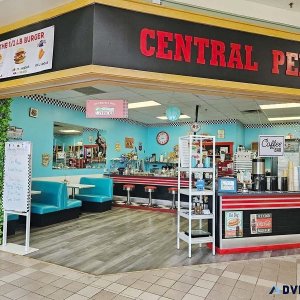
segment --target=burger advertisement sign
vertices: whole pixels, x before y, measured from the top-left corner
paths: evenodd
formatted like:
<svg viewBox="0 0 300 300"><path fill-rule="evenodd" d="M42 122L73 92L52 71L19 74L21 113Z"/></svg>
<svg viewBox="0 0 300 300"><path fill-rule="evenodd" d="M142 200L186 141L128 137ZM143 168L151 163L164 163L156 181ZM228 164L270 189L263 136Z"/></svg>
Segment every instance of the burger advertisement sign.
<svg viewBox="0 0 300 300"><path fill-rule="evenodd" d="M40 72L45 70L52 69L52 64L54 40L54 25L46 28L22 35L6 40L0 41L0 79L30 74Z"/></svg>

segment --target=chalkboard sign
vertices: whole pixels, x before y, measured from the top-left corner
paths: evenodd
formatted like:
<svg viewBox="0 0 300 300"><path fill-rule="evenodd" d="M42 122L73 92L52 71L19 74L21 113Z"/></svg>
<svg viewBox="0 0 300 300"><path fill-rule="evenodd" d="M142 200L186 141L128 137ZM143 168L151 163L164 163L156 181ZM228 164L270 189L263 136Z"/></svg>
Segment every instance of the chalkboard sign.
<svg viewBox="0 0 300 300"><path fill-rule="evenodd" d="M4 177L3 192L3 207L5 211L12 211L22 213L28 212L30 208L31 194L31 143L26 141L22 141L18 142L6 142L5 145Z"/></svg>

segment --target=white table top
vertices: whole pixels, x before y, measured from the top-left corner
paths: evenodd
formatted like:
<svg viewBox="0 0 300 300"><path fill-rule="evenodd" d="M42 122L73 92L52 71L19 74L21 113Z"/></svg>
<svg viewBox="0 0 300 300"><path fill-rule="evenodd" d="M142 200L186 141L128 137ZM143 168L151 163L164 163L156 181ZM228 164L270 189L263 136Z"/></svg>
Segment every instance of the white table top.
<svg viewBox="0 0 300 300"><path fill-rule="evenodd" d="M85 188L92 188L96 186L94 185L83 184L75 183L67 183L67 187L70 188L76 188L80 189Z"/></svg>
<svg viewBox="0 0 300 300"><path fill-rule="evenodd" d="M40 194L41 194L41 191L31 190L31 195Z"/></svg>

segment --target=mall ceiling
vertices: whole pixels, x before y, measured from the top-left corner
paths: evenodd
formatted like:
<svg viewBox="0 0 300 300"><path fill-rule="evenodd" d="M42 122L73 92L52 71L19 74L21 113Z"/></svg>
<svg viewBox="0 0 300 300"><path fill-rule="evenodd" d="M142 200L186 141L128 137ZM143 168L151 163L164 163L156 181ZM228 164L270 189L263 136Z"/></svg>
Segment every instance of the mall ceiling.
<svg viewBox="0 0 300 300"><path fill-rule="evenodd" d="M182 114L190 116L192 118L180 120L183 122L186 121L194 122L195 118L195 113L196 105L200 105L199 114L199 121L215 120L236 119L245 124L262 124L269 123L268 117L276 117L300 115L300 108L287 109L261 110L259 105L264 104L279 103L278 101L270 102L270 100L258 99L241 97L197 94L189 93L137 88L112 85L106 85L102 84L93 86L94 90L90 93L85 94L76 90L72 90L48 93L42 95L51 98L85 107L87 100L116 100L121 99L126 100L130 103L154 100L162 105L135 109L129 109L129 118L133 120L149 124L165 123L167 121L157 119L158 116L164 116L167 107L175 105L180 108Z"/></svg>
<svg viewBox="0 0 300 300"><path fill-rule="evenodd" d="M76 2L76 0L8 0L0 0L0 27L13 23L31 16L33 16L46 11L71 2ZM285 10L285 14L291 13L300 12L300 0L227 0L225 4L229 7L231 6L235 7L240 5L243 6L242 2L252 2L261 5L283 9ZM218 1L222 4L224 4L224 0L213 0L213 4L217 4ZM204 1L204 6L202 7L208 8L210 1ZM174 1L171 0L165 1L166 0L161 0L162 2L166 2L166 6ZM265 7L257 8L257 12L265 9ZM195 2L192 0L185 0L184 3ZM197 1L199 7L201 7L201 1ZM289 3L293 3L292 9L290 8ZM152 2L152 0L143 0L146 2ZM274 16L274 23L276 23L276 16ZM180 0L176 0L175 2L180 3Z"/></svg>

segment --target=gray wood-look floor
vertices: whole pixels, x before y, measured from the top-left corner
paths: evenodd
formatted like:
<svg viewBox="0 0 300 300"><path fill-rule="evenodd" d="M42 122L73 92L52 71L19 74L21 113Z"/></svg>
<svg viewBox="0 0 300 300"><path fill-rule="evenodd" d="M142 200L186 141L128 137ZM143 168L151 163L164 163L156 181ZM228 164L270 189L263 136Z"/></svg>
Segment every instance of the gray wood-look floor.
<svg viewBox="0 0 300 300"><path fill-rule="evenodd" d="M193 246L193 255L190 260L187 256L187 243L181 242L181 250L176 250L176 218L175 214L137 210L122 208L113 208L113 210L102 213L83 213L79 219L73 220L42 228L31 228L30 246L40 250L29 255L31 257L96 275L132 271L206 263L253 258L267 257L288 254L300 253L299 250L280 251L233 255L212 255L208 248L199 248L199 244ZM25 232L20 228L14 237L9 237L9 242L20 244L24 242Z"/></svg>

